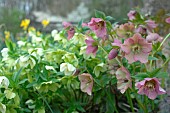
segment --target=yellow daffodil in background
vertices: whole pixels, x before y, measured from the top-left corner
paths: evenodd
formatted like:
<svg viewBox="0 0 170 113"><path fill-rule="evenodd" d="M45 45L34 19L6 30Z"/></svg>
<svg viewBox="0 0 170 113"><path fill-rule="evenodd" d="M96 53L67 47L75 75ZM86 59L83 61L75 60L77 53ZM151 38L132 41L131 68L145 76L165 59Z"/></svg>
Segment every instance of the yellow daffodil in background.
<svg viewBox="0 0 170 113"><path fill-rule="evenodd" d="M32 26L28 28L28 32L35 32L36 31L35 27Z"/></svg>
<svg viewBox="0 0 170 113"><path fill-rule="evenodd" d="M48 20L43 20L41 23L45 29L45 27L51 22Z"/></svg>
<svg viewBox="0 0 170 113"><path fill-rule="evenodd" d="M10 37L10 32L8 31L4 31L5 37L7 39L11 38Z"/></svg>
<svg viewBox="0 0 170 113"><path fill-rule="evenodd" d="M30 23L30 19L25 19L21 21L20 27L24 27L23 28L25 31L28 27Z"/></svg>

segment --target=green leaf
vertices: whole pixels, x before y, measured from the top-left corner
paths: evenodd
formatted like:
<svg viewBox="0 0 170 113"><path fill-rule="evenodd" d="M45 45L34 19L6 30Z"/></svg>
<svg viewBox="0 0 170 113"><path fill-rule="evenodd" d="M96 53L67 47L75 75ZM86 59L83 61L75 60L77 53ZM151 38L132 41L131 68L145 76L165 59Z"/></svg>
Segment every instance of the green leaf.
<svg viewBox="0 0 170 113"><path fill-rule="evenodd" d="M163 78L169 78L169 74L166 72L161 72L157 73L158 74L154 77Z"/></svg>
<svg viewBox="0 0 170 113"><path fill-rule="evenodd" d="M139 80L144 80L142 79L146 78L150 76L146 73L139 73L136 75L131 77Z"/></svg>
<svg viewBox="0 0 170 113"><path fill-rule="evenodd" d="M159 60L155 57L150 56L149 55L148 60Z"/></svg>
<svg viewBox="0 0 170 113"><path fill-rule="evenodd" d="M22 66L17 73L14 73L13 80L13 81L17 82L18 80L18 78L21 73L23 69Z"/></svg>
<svg viewBox="0 0 170 113"><path fill-rule="evenodd" d="M153 77L158 74L161 69L162 68L158 68L152 71L153 72L149 72L147 73L151 76L149 77Z"/></svg>
<svg viewBox="0 0 170 113"><path fill-rule="evenodd" d="M110 16L107 16L106 19L108 21L114 21L116 19Z"/></svg>
<svg viewBox="0 0 170 113"><path fill-rule="evenodd" d="M82 28L83 19L81 19L78 23L78 28Z"/></svg>
<svg viewBox="0 0 170 113"><path fill-rule="evenodd" d="M95 11L95 17L97 18L101 18L105 20L105 18L106 18L104 13L100 11L96 10Z"/></svg>

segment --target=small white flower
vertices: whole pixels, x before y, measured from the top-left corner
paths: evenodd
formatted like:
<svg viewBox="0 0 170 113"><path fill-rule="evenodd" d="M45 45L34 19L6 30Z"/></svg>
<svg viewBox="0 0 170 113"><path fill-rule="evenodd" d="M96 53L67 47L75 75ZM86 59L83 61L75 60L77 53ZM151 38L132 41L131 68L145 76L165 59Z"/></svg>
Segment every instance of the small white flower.
<svg viewBox="0 0 170 113"><path fill-rule="evenodd" d="M62 63L60 66L60 70L62 73L63 71L65 75L72 75L75 70L76 72L76 68L71 64L67 63Z"/></svg>
<svg viewBox="0 0 170 113"><path fill-rule="evenodd" d="M9 84L9 82L8 78L7 78L4 76L0 76L0 85L6 88L8 88Z"/></svg>

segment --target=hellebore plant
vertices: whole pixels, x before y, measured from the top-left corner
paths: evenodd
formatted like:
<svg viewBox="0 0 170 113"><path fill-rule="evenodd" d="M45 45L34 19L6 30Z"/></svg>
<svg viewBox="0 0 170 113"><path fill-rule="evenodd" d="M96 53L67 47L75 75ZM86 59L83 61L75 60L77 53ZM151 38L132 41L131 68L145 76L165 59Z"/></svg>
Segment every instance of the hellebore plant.
<svg viewBox="0 0 170 113"><path fill-rule="evenodd" d="M55 113L76 113L80 112L87 113L100 113L139 112L144 113L160 111L158 105L165 96L169 94L166 93L167 88L165 87L166 81L169 77L167 70L167 65L170 59L163 51L165 43L169 37L170 33L166 36L162 36L154 30L160 25L153 18L151 19L142 15L137 11L133 10L126 15L129 19L126 23L118 24L113 22L114 18L110 16L106 16L103 12L97 11L95 13L95 17L92 18L90 22L84 22L81 20L76 27L69 22L63 22L63 28L60 32L55 29L49 34L42 33L30 25L30 20L26 19L21 22L21 26L24 31L21 38L17 37L15 38L19 39L13 42L10 37L9 33L4 32L6 47L1 50L0 63L0 111L3 113L23 113L27 112L42 113L48 112ZM42 22L43 30L48 28L49 21L46 20ZM169 25L169 17L165 20Z"/></svg>

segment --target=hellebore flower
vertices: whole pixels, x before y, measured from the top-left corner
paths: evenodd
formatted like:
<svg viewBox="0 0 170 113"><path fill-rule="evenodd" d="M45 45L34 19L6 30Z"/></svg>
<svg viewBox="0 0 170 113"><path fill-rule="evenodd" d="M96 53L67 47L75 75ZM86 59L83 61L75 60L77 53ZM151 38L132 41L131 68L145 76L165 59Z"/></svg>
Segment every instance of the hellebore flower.
<svg viewBox="0 0 170 113"><path fill-rule="evenodd" d="M146 34L147 32L145 31L147 31L146 27L145 27L141 25L139 25L138 28L135 29L135 33Z"/></svg>
<svg viewBox="0 0 170 113"><path fill-rule="evenodd" d="M124 23L126 24L121 24L116 30L117 35L122 38L126 38L130 37L132 33L133 33L135 28L134 24L130 23Z"/></svg>
<svg viewBox="0 0 170 113"><path fill-rule="evenodd" d="M78 76L78 77L80 81L81 86L80 84L81 91L87 93L89 95L93 94L92 93L93 83L93 79L91 75L87 73L84 73Z"/></svg>
<svg viewBox="0 0 170 113"><path fill-rule="evenodd" d="M138 92L139 94L148 96L148 98L152 99L152 100L156 98L158 94L159 95L164 94L167 92L165 90L160 87L160 83L157 78L145 78L144 80L137 83L134 85L140 90Z"/></svg>
<svg viewBox="0 0 170 113"><path fill-rule="evenodd" d="M74 35L75 31L75 30L72 24L68 22L64 22L62 23L65 29L67 29L67 31L68 37L67 37L69 41Z"/></svg>
<svg viewBox="0 0 170 113"><path fill-rule="evenodd" d="M86 53L87 54L91 54L92 52L94 56L95 56L98 49L98 46L94 39L93 40L90 36L89 38L85 40L86 44L87 44Z"/></svg>
<svg viewBox="0 0 170 113"><path fill-rule="evenodd" d="M140 34L137 33L133 35L134 36L125 40L124 44L121 45L122 52L123 50L125 53L125 58L129 61L127 62L131 63L138 61L141 61L139 62L144 63L148 62L148 56L150 52L152 49L152 44L147 42L144 38L142 38Z"/></svg>
<svg viewBox="0 0 170 113"><path fill-rule="evenodd" d="M109 61L110 60L114 59L117 55L118 54L118 50L117 49L113 49L109 52L108 57Z"/></svg>
<svg viewBox="0 0 170 113"><path fill-rule="evenodd" d="M89 21L88 26L93 32L94 30L94 34L95 33L97 37L102 38L103 38L107 35L106 24L106 23L103 19L99 18L92 18L90 22Z"/></svg>
<svg viewBox="0 0 170 113"><path fill-rule="evenodd" d="M135 19L136 11L131 10L127 15L129 18L129 20L134 20Z"/></svg>
<svg viewBox="0 0 170 113"><path fill-rule="evenodd" d="M169 17L167 18L166 18L165 22L170 24L170 17Z"/></svg>
<svg viewBox="0 0 170 113"><path fill-rule="evenodd" d="M116 46L121 47L121 43L122 44L120 40L116 39L114 39L114 43L113 41L112 46Z"/></svg>
<svg viewBox="0 0 170 113"><path fill-rule="evenodd" d="M129 71L124 67L120 67L116 72L117 83L117 87L120 91L122 94L129 88L133 87L132 86L130 75Z"/></svg>
<svg viewBox="0 0 170 113"><path fill-rule="evenodd" d="M159 42L157 41L161 42L162 41L162 37L160 36L156 33L150 33L146 38L147 42L151 43L151 42L155 41L153 42Z"/></svg>
<svg viewBox="0 0 170 113"><path fill-rule="evenodd" d="M76 70L76 68L71 64L67 63L64 63L60 64L60 72L64 72L65 75L72 75Z"/></svg>
<svg viewBox="0 0 170 113"><path fill-rule="evenodd" d="M156 22L152 20L149 20L145 21L147 25L147 26L150 31L158 26L158 24L154 23Z"/></svg>
<svg viewBox="0 0 170 113"><path fill-rule="evenodd" d="M6 88L7 89L9 85L10 82L9 82L8 78L4 77L6 76L0 76L0 84L1 88L2 86Z"/></svg>

